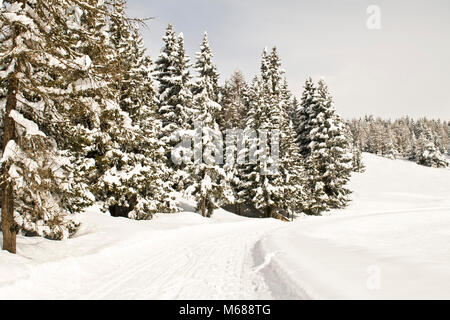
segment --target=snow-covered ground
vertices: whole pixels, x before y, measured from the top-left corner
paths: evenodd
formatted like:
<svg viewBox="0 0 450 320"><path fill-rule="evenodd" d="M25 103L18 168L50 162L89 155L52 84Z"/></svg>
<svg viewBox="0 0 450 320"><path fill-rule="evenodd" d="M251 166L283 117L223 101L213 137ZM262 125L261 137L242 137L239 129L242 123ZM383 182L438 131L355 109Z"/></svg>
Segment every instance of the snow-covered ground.
<svg viewBox="0 0 450 320"><path fill-rule="evenodd" d="M387 159L365 154L366 173L354 175L351 184L354 200L348 209L331 212L329 216L302 218L291 224L272 219L250 219L237 216L218 209L210 220L193 213L192 203L186 200L184 213L169 215L157 215L151 222L109 217L94 207L78 217L83 226L75 238L64 241L50 241L39 238L18 237L18 255L0 251L0 299L30 298L51 299L204 299L353 298L450 298L450 170L425 168L411 162Z"/></svg>
<svg viewBox="0 0 450 320"><path fill-rule="evenodd" d="M270 293L261 274L254 271L252 252L253 247L266 231L285 226L282 222L271 220L254 220L242 218L222 210L218 210L212 219L206 219L190 211L171 215L158 215L151 221L140 222L123 218L110 218L94 208L79 217L83 226L77 237L61 242L54 242L38 238L18 237L18 255L14 256L4 252L0 252L0 299L29 298L54 299L228 299L273 298Z"/></svg>
<svg viewBox="0 0 450 320"><path fill-rule="evenodd" d="M272 254L271 264L267 269L268 279L277 279L268 283L270 290L279 292L279 297L290 298L335 299L450 299L450 170L423 167L407 161L386 159L365 153L364 159L367 169L365 173L354 175L350 187L354 191L352 204L345 210L330 212L331 216L314 217L298 220L282 230L270 232L259 244L260 251L267 256Z"/></svg>

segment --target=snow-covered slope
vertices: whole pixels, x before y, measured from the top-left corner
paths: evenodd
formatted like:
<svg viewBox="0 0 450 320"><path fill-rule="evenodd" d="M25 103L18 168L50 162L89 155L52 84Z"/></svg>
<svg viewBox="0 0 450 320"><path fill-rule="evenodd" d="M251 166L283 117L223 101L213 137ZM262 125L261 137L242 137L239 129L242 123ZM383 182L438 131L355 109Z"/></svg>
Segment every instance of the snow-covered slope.
<svg viewBox="0 0 450 320"><path fill-rule="evenodd" d="M407 161L391 160L365 154L366 173L354 175L351 184L354 200L347 209L335 211L326 216L302 218L291 224L272 219L250 219L237 216L219 209L210 220L193 213L193 204L186 200L183 214L157 215L152 221L137 221L104 215L95 207L78 216L83 225L76 237L63 241L50 241L40 238L18 237L18 255L13 255L0 250L0 299L32 298L51 299L114 299L119 298L170 299L351 298L450 298L450 170L426 168Z"/></svg>
<svg viewBox="0 0 450 320"><path fill-rule="evenodd" d="M266 272L272 280L268 282L270 288L280 293L279 297L290 298L305 298L354 299L443 298L450 299L450 170L423 167L407 161L386 159L365 153L364 160L368 170L362 174L355 174L351 183L354 200L348 209L331 212L331 216L305 218L267 236L257 245L261 256L273 256Z"/></svg>

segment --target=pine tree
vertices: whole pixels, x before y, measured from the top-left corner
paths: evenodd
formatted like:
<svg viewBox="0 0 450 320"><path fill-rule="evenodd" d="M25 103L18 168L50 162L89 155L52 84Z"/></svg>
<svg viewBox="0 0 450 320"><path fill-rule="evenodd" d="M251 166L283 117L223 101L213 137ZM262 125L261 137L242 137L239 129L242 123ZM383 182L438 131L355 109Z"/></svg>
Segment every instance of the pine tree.
<svg viewBox="0 0 450 320"><path fill-rule="evenodd" d="M309 140L307 162L310 197L312 205L309 211L316 214L329 208L340 208L346 205L350 191L344 187L349 180L352 169L352 156L349 150L349 142L345 135L345 126L335 111L332 99L325 83L322 79L318 84L315 103L307 107L308 125L303 127L310 129L305 140ZM308 95L303 95L309 99Z"/></svg>
<svg viewBox="0 0 450 320"><path fill-rule="evenodd" d="M151 74L151 59L146 55L142 39L136 25L130 24L124 15L123 2L116 2L118 15L113 20L111 33L114 47L119 53L117 57L122 76L114 88L118 93L119 120L121 124L117 127L110 127L109 133L111 138L107 146L107 151L102 159L103 171L95 186L97 196L104 204L104 210L109 210L112 216L124 216L134 219L143 220L150 219L155 212L177 212L177 204L173 195L173 191L167 183L170 173L166 165L161 143L157 139L157 134L161 123L156 119L157 102Z"/></svg>
<svg viewBox="0 0 450 320"><path fill-rule="evenodd" d="M253 136L248 142L250 147L259 143L257 152L258 158L256 163L248 163L242 170L242 188L241 195L250 201L254 208L263 212L266 217L270 217L277 213L286 213L290 214L299 209L303 199L303 164L300 157L300 152L295 141L295 132L287 116L288 103L282 89L284 81L280 60L275 47L270 54L265 49L262 58L260 79L254 81L250 97L250 105L247 117L247 127L259 133L259 140ZM261 138L267 133L267 141L273 142L277 140L279 144L279 152L278 156L273 143L262 143Z"/></svg>
<svg viewBox="0 0 450 320"><path fill-rule="evenodd" d="M217 85L218 74L215 66L212 61L212 54L209 44L206 32L205 32L202 44L200 50L197 54L196 68L198 75L195 85L194 105L196 106L195 115L196 123L194 139L194 161L189 167L190 177L192 184L187 188L186 192L194 196L197 203L197 211L201 213L203 217L210 217L215 209L225 202L231 196L226 173L221 165L223 162L223 137L218 125L216 116L222 107L217 103L218 96Z"/></svg>
<svg viewBox="0 0 450 320"><path fill-rule="evenodd" d="M214 102L219 102L219 87L218 83L219 75L217 69L215 65L212 61L213 55L209 43L207 32L205 32L203 38L202 43L200 47L200 51L196 55L196 59L195 67L199 75L199 80L195 86L194 84L194 94L199 94L205 90L208 95L209 99Z"/></svg>
<svg viewBox="0 0 450 320"><path fill-rule="evenodd" d="M296 130L301 153L304 156L309 156L311 152L310 147L311 140L310 133L315 126L314 111L317 107L317 97L316 88L312 79L308 78L305 83L300 105L298 107L295 112L293 122L296 126Z"/></svg>
<svg viewBox="0 0 450 320"><path fill-rule="evenodd" d="M163 37L164 45L158 58L155 63L156 79L159 85L158 93L159 107L158 112L159 118L162 122L162 128L159 136L164 144L164 152L166 159L167 166L173 170L171 175L172 184L177 186L178 189L183 189L188 177L184 167L184 160L179 164L175 164L172 160L173 153L182 152L182 150L175 150L175 147L185 135L189 135L193 125L194 115L193 99L191 90L192 84L191 82L192 78L189 71L190 66L189 57L185 54L183 33L176 37L171 24L169 24L165 36Z"/></svg>
<svg viewBox="0 0 450 320"><path fill-rule="evenodd" d="M163 130L162 137L165 142L170 142L174 137L174 133L181 129L189 128L192 123L192 118L190 100L190 90L189 90L191 78L189 71L190 66L188 57L185 53L183 35L181 34L176 38L172 25L169 24L166 34L163 38L164 46L158 58L155 63L156 79L159 84L158 98L159 102L159 108L158 112L163 123Z"/></svg>

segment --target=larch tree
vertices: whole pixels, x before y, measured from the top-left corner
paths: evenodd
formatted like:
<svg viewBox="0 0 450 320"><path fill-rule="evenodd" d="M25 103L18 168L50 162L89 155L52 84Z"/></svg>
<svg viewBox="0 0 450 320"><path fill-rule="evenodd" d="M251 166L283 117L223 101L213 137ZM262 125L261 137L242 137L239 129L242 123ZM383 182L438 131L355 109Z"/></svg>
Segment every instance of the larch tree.
<svg viewBox="0 0 450 320"><path fill-rule="evenodd" d="M248 103L248 88L243 75L241 71L237 71L232 74L229 80L226 81L220 92L220 103L222 107L222 111L218 119L220 128L224 132L228 129L236 129L238 128L243 129L245 125L245 115Z"/></svg>
<svg viewBox="0 0 450 320"><path fill-rule="evenodd" d="M77 147L73 140L68 139L71 135L81 138L87 138L83 129L70 120L79 116L91 113L92 100L86 98L86 92L102 87L104 76L114 77L114 66L107 63L108 50L103 35L82 22L90 21L95 17L105 21L114 14L109 5L90 0L23 1L4 1L0 9L1 47L0 54L1 82L5 85L3 150L2 165L2 212L3 248L14 253L16 249L16 235L18 231L33 235L38 235L54 239L66 238L76 231L78 225L67 217L67 213L79 211L92 200L84 191L78 189L74 174L73 152ZM97 51L105 55L95 57L102 67L98 70L92 63ZM95 49L88 52L82 50L88 47ZM107 94L98 89L96 95Z"/></svg>

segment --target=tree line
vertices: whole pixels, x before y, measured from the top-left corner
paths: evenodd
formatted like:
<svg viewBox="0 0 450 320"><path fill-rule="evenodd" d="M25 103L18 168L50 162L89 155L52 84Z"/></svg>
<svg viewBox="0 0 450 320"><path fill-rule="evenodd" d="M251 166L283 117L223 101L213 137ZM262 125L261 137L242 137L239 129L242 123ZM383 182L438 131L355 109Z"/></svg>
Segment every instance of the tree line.
<svg viewBox="0 0 450 320"><path fill-rule="evenodd" d="M445 156L448 155L450 144L450 123L446 121L436 120L432 120L425 118L415 120L409 117L405 117L394 120L385 120L371 116L366 117L349 121L348 125L352 134L352 144L362 151L380 155L394 159L401 158L410 160L422 165L432 167L442 168L448 167L448 161Z"/></svg>
<svg viewBox="0 0 450 320"><path fill-rule="evenodd" d="M112 215L141 220L150 219L155 212L173 213L180 211L175 191L191 194L197 202L197 210L204 216L210 216L218 206L233 205L239 210L249 208L266 217L298 213L318 214L331 208L340 208L348 204L350 191L345 186L352 170L360 168L359 150L352 145L345 122L336 113L330 93L324 81L306 81L301 101L297 101L289 90L276 48L263 51L260 73L248 85L238 71L222 86L218 85L219 77L206 32L193 64L184 49L184 38L169 25L163 38L163 48L154 63L147 54L139 29L143 21L126 17L124 0L94 0L3 0L0 11L0 84L2 152L1 165L1 189L3 249L15 253L17 233L54 239L64 239L74 234L80 226L69 217L96 202ZM229 128L259 131L263 130L279 138L279 160L271 158L271 150L256 150L259 161L231 164L213 162L217 139ZM192 154L182 149L179 156L190 158L180 162L173 162L174 149L185 134L200 142L203 150L201 160L192 159ZM276 174L266 173L268 164L279 161L279 169ZM193 130L194 123L202 123L201 130Z"/></svg>

